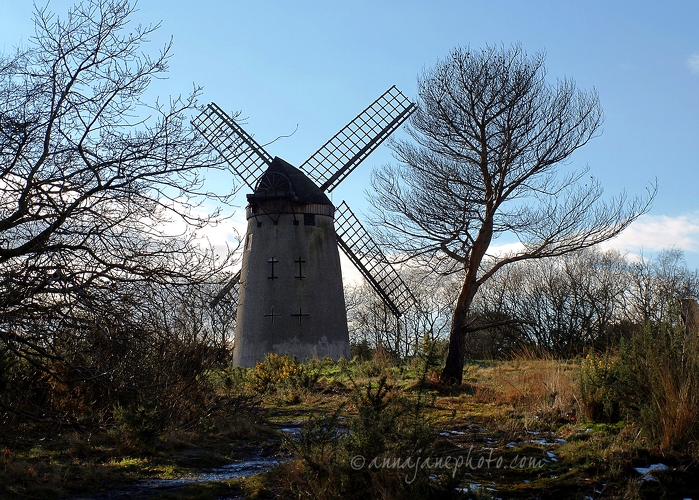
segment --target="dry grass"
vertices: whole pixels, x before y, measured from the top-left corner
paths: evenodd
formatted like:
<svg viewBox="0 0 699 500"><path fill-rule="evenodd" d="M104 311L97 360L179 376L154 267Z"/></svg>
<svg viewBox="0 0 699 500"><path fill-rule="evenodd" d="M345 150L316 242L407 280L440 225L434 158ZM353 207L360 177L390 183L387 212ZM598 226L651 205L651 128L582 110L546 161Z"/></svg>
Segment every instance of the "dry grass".
<svg viewBox="0 0 699 500"><path fill-rule="evenodd" d="M594 491L592 484L608 484L605 494L615 490L611 498L638 498L649 498L646 484L637 484L633 467L661 461L670 463L668 457L657 457L635 424L578 424L580 364L547 358L531 359L531 354L522 354L512 360L475 362L466 367L463 387L446 389L419 382L418 371L408 365L374 369L369 363L325 364L313 384L285 384L258 395L266 421L272 424L307 421L330 415L343 406L346 410L339 424L343 429L364 414L356 400L358 386L377 383L382 372L393 387L387 402L399 396L407 402L422 398L424 406L417 421L432 426L439 436L434 440L435 452L457 453L474 446L474 453L490 449L510 461L517 452L539 457L552 448L561 462L549 462L544 473L534 471L506 472L497 478L498 488L508 498L529 498L540 496ZM120 455L120 448L104 437L103 443L82 441L78 436L46 448L21 451L0 448L0 493L23 493L25 498L50 498L94 489L107 483L181 474L195 466L209 467L229 458L244 444L234 441L246 436L266 448L277 446L272 428L265 432L248 413L239 410L216 416L191 429L166 432L158 438L157 453ZM345 492L347 485L316 477L307 465L292 460L276 472L244 482L246 495L278 493L287 497L331 497L339 491ZM675 438L682 434L682 422L691 421L691 409L686 407L681 384L672 389L669 379L667 397L678 401L676 414L666 416ZM374 446L380 439L369 431L390 421L378 436L384 439L397 424L392 412L381 410L387 415L352 432L356 437L364 432L368 437L362 443ZM392 489L399 489L392 476L365 476L367 488L387 488L383 495L390 499ZM403 454L404 435L396 431L388 454ZM495 481L487 470L471 472L470 481ZM556 448L533 444L533 436L557 442ZM239 385L233 382L224 394L233 398ZM344 460L335 461L344 476L349 477ZM347 448L343 456L366 452ZM680 456L675 463L693 470L693 465L682 462ZM286 395L298 395L292 403ZM318 464L329 464L327 457ZM367 457L378 453L366 451ZM556 438L566 439L562 445Z"/></svg>
<svg viewBox="0 0 699 500"><path fill-rule="evenodd" d="M674 449L682 446L682 442L696 430L699 419L699 403L698 398L699 394L695 385L696 381L691 377L680 379L672 376L671 370L663 371L657 370L657 377L662 391L656 391L655 398L656 404L665 410L658 415L658 431L661 449Z"/></svg>
<svg viewBox="0 0 699 500"><path fill-rule="evenodd" d="M528 414L546 415L554 413L573 414L577 413L578 389L577 381L578 375L578 368L576 364L558 361L553 359L544 359L528 360L516 359L482 366L473 365L467 368L467 376L473 389L475 401L485 403L511 406L514 410Z"/></svg>

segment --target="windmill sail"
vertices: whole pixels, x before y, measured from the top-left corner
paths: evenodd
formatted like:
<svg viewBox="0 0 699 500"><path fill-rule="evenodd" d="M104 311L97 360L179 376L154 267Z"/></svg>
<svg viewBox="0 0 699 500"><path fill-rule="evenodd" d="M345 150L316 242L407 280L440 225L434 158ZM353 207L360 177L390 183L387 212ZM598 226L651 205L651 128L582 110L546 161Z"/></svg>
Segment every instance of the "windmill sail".
<svg viewBox="0 0 699 500"><path fill-rule="evenodd" d="M214 103L209 103L203 112L192 121L193 125L218 152L250 188L254 189L257 180L265 171L272 162L272 157L243 129L229 116Z"/></svg>
<svg viewBox="0 0 699 500"><path fill-rule="evenodd" d="M233 365L253 366L271 352L289 353L302 358L310 356L349 357L350 353L345 302L338 251L340 247L394 314L399 317L416 301L400 276L388 262L378 246L344 202L336 209L325 193L331 191L408 118L416 108L396 87L391 87L323 146L298 169L279 158L273 158L231 117L212 102L191 123L253 191L248 197L246 241L241 270L221 288L210 303L212 308L237 302Z"/></svg>
<svg viewBox="0 0 699 500"><path fill-rule="evenodd" d="M335 217L336 229L338 244L348 257L396 316L402 315L416 300L399 275L388 262L380 248L365 229L346 203L344 201L336 208Z"/></svg>
<svg viewBox="0 0 699 500"><path fill-rule="evenodd" d="M300 167L320 186L321 190L330 192L393 132L404 122L415 109L415 105L394 86L389 89L339 132L327 142Z"/></svg>
<svg viewBox="0 0 699 500"><path fill-rule="evenodd" d="M219 304L221 300L229 294L231 294L230 301L232 303L237 303L239 294L239 285L241 273L239 270L229 281L217 294L210 302L209 305L211 308L215 307Z"/></svg>

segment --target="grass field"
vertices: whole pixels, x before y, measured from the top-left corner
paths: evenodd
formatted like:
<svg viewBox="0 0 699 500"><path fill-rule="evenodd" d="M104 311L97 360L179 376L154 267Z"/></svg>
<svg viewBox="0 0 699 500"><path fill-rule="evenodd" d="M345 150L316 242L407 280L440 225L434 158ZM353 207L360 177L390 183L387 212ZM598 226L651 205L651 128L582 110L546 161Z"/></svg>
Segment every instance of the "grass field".
<svg viewBox="0 0 699 500"><path fill-rule="evenodd" d="M271 471L245 479L188 484L162 491L140 492L140 498L225 498L235 495L250 498L620 498L699 497L699 487L692 483L698 469L695 454L658 447L635 422L595 423L588 421L580 391L581 361L523 358L506 361L470 362L465 368L463 386L456 388L439 388L436 369L419 360L397 365L386 360L345 362L317 361L302 365L289 358L275 357L253 369L230 369L214 373L222 398L232 402L228 412L200 422L195 429L143 433L144 422L116 427L104 433L83 434L65 428L46 435L3 436L4 448L0 449L0 480L3 498L113 498L126 485L147 479L185 477L262 452L292 458ZM668 467L645 477L634 469L660 463ZM277 429L296 425L301 428L299 437L291 440Z"/></svg>

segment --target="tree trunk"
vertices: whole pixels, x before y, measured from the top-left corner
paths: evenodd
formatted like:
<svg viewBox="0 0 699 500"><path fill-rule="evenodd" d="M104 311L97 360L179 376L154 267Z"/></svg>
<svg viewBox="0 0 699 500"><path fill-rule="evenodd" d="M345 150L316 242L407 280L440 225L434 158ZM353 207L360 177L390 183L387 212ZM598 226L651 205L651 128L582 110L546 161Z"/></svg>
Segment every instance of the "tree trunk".
<svg viewBox="0 0 699 500"><path fill-rule="evenodd" d="M465 281L462 287L454 309L450 331L448 354L444 368L440 376L440 380L443 384L450 385L461 385L463 377L463 369L466 351L466 332L468 315L473 298L477 289L474 285Z"/></svg>
<svg viewBox="0 0 699 500"><path fill-rule="evenodd" d="M472 247L464 281L455 306L451 324L449 348L445 366L440 376L441 383L448 385L461 385L463 378L463 369L466 351L466 339L468 315L475 295L479 288L478 273L482 260L492 240L492 234L493 220L491 216L485 218L480 231Z"/></svg>

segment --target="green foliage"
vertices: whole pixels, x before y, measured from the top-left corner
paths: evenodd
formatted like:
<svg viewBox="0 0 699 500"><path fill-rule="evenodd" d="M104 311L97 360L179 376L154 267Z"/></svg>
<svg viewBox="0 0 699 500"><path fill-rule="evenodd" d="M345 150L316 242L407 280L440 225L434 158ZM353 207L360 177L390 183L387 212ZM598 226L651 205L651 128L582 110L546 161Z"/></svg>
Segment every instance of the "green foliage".
<svg viewBox="0 0 699 500"><path fill-rule="evenodd" d="M352 371L347 373L352 377L367 378L373 378L378 377L390 369L390 363L385 358L377 358L379 359L367 360L355 360L348 368Z"/></svg>
<svg viewBox="0 0 699 500"><path fill-rule="evenodd" d="M360 360L365 361L370 360L373 356L374 350L366 339L362 339L362 340L350 343L350 348L352 357Z"/></svg>
<svg viewBox="0 0 699 500"><path fill-rule="evenodd" d="M335 466L341 459L340 454L342 450L340 440L343 436L342 430L342 416L345 410L345 405L341 405L337 410L328 415L311 415L306 423L302 428L298 440L286 440L286 446L290 448L298 459L308 468L310 473L327 479L334 473Z"/></svg>
<svg viewBox="0 0 699 500"><path fill-rule="evenodd" d="M146 447L151 446L159 435L163 432L164 426L163 414L159 410L157 401L148 400L141 403L133 408L129 408L122 406L115 406L113 413L114 424L109 433L120 445L128 447Z"/></svg>
<svg viewBox="0 0 699 500"><path fill-rule="evenodd" d="M412 360L412 365L418 373L421 380L426 380L431 375L430 372L437 369L442 365L445 359L448 348L448 340L444 339L431 339L426 333L423 340L417 347L415 355Z"/></svg>
<svg viewBox="0 0 699 500"><path fill-rule="evenodd" d="M683 327L666 323L647 325L622 343L615 361L611 362L608 357L601 359L591 355L583 361L581 373L581 395L587 417L594 421L612 422L622 419L637 423L651 441L664 450L696 452L694 443L699 436L699 338L694 334L686 332Z"/></svg>
<svg viewBox="0 0 699 500"><path fill-rule="evenodd" d="M386 369L377 380L355 383L349 400L329 415L310 417L297 440L287 439L287 446L300 462L300 468L289 478L289 487L295 496L316 498L447 498L456 494L454 489L460 478L449 471L414 466L407 468L406 463L417 464L436 455L436 425L430 412L435 400L424 391L425 383L419 384L417 391L404 391L389 381ZM352 362L345 373L351 379L364 370L366 362ZM428 355L423 362L423 377L432 366Z"/></svg>
<svg viewBox="0 0 699 500"><path fill-rule="evenodd" d="M661 324L655 327L647 326L632 341L623 345L620 354L620 378L626 390L623 402L629 414L639 422L661 449L690 450L699 436L699 339L695 333L685 332L684 327Z"/></svg>
<svg viewBox="0 0 699 500"><path fill-rule="evenodd" d="M227 395L238 394L246 391L249 370L243 367L229 365L211 373L212 383Z"/></svg>
<svg viewBox="0 0 699 500"><path fill-rule="evenodd" d="M312 359L308 360L305 364L301 365L300 369L293 380L296 386L306 390L310 390L314 389L325 372L334 365L333 361L327 358L322 360Z"/></svg>
<svg viewBox="0 0 699 500"><path fill-rule="evenodd" d="M615 422L620 419L619 406L622 394L618 381L618 376L613 358L608 353L603 356L599 356L592 350L582 361L579 381L581 398L584 414L587 419L594 422Z"/></svg>

